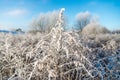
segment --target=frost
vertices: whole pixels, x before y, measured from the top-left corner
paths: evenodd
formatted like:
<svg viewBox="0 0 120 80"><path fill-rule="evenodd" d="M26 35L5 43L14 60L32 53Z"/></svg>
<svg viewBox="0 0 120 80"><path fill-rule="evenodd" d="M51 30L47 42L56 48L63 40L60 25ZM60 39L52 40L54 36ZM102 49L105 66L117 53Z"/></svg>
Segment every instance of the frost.
<svg viewBox="0 0 120 80"><path fill-rule="evenodd" d="M5 80L12 80L16 79L21 80L80 80L107 80L111 79L114 80L118 80L120 79L119 70L120 72L119 68L120 58L119 60L120 52L120 42L116 41L111 37L114 37L114 35L109 34L111 38L104 40L99 40L101 39L100 35L94 35L96 36L91 39L92 38L89 36L82 36L80 35L76 32L64 32L63 27L62 29L63 20L63 16L64 9L60 9L59 19L57 23L56 22L56 27L53 28L50 33L46 34L40 33L35 35L27 33L23 35L22 35L0 34L0 79Z"/></svg>

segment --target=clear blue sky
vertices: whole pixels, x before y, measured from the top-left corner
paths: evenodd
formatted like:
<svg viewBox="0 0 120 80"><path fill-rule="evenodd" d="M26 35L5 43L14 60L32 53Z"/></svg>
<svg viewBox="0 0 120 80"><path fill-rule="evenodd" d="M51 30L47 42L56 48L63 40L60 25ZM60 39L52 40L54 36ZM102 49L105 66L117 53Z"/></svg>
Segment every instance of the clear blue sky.
<svg viewBox="0 0 120 80"><path fill-rule="evenodd" d="M79 12L89 11L91 14L99 16L99 20L101 24L105 26L109 29L113 30L114 29L120 29L120 0L0 0L0 29L4 29L19 28L19 27L23 29L24 30L28 30L28 25L33 18L37 16L41 13L50 11L57 10L64 7L66 10L65 15L68 17L69 23L70 24L74 23L75 17Z"/></svg>

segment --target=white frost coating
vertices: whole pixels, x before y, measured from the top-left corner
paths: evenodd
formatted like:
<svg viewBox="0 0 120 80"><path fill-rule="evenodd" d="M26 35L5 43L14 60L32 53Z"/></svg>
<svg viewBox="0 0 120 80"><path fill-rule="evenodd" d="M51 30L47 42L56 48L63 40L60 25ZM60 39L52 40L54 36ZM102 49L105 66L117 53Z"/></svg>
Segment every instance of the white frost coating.
<svg viewBox="0 0 120 80"><path fill-rule="evenodd" d="M53 36L52 44L56 44L55 48L56 46L57 48L57 52L58 50L59 52L62 47L62 34L63 30L64 18L63 13L64 15L65 8L62 8L59 13L59 16L57 17L59 17L57 22L55 26L57 26L51 30L52 32L50 33L55 34L51 36ZM56 40L57 40L57 41L56 42Z"/></svg>
<svg viewBox="0 0 120 80"><path fill-rule="evenodd" d="M8 80L13 80L18 77L18 80L74 80L80 80L78 79L87 80L99 80L97 79L104 80L109 80L110 76L112 75L116 75L119 79L120 75L117 72L119 69L120 51L120 40L120 34L115 36L110 34L109 39L104 35L96 35L92 37L88 36L82 36L77 32L66 32L62 31L62 22L60 22L64 19L62 18L64 10L64 9L61 9L59 13L59 17L57 25L53 28L49 34L44 34L42 33L34 35L32 34L16 35L4 34L0 34L0 79L2 80L6 80L6 76ZM118 38L117 43L115 39L115 38ZM120 80L118 79L114 78L116 79L114 80ZM99 37L102 36L104 37Z"/></svg>
<svg viewBox="0 0 120 80"><path fill-rule="evenodd" d="M65 8L61 8L61 11L65 11Z"/></svg>
<svg viewBox="0 0 120 80"><path fill-rule="evenodd" d="M62 8L59 13L58 23L57 21L57 23L58 27L62 27L64 21L63 18L64 20L63 14L65 10L65 8Z"/></svg>
<svg viewBox="0 0 120 80"><path fill-rule="evenodd" d="M57 27L61 28L60 32L60 36L58 42L59 40L58 45L59 43L58 48L59 49L63 48L62 47L62 35L63 27L62 27L64 22L63 18L64 20L63 14L65 10L65 8L63 8L60 10L59 17L59 26Z"/></svg>

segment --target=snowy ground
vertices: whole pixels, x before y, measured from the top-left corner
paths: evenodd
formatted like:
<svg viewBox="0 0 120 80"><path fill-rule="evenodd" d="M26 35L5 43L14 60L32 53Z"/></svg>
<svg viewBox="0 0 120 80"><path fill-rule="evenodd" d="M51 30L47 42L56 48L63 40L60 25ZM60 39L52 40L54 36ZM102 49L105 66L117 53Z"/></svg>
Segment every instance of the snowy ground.
<svg viewBox="0 0 120 80"><path fill-rule="evenodd" d="M39 33L35 35L33 34L16 35L6 34L0 34L0 79L3 80L120 80L120 34L106 34L96 35L82 36L75 32L60 32L59 28L55 28L55 31L54 29L48 34L41 34Z"/></svg>

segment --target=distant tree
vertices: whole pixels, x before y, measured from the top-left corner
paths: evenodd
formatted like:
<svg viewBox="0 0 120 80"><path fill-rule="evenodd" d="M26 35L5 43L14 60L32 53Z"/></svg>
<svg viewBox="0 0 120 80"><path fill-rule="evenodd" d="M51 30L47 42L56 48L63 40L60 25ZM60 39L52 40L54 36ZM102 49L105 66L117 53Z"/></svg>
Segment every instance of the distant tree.
<svg viewBox="0 0 120 80"><path fill-rule="evenodd" d="M40 30L38 31L42 32L50 32L50 31L53 27L57 27L55 26L59 17L59 11L54 11L52 12L45 13L39 14L41 15L37 18L33 19L30 25L31 26L31 30L36 31Z"/></svg>
<svg viewBox="0 0 120 80"><path fill-rule="evenodd" d="M91 15L87 10L86 12L82 12L77 14L76 17L76 22L75 27L77 27L81 32L83 28L90 23L91 19Z"/></svg>
<svg viewBox="0 0 120 80"><path fill-rule="evenodd" d="M15 32L20 33L24 33L24 31L20 28L19 28L15 30Z"/></svg>
<svg viewBox="0 0 120 80"><path fill-rule="evenodd" d="M120 34L120 30L114 30L110 32L113 34Z"/></svg>

